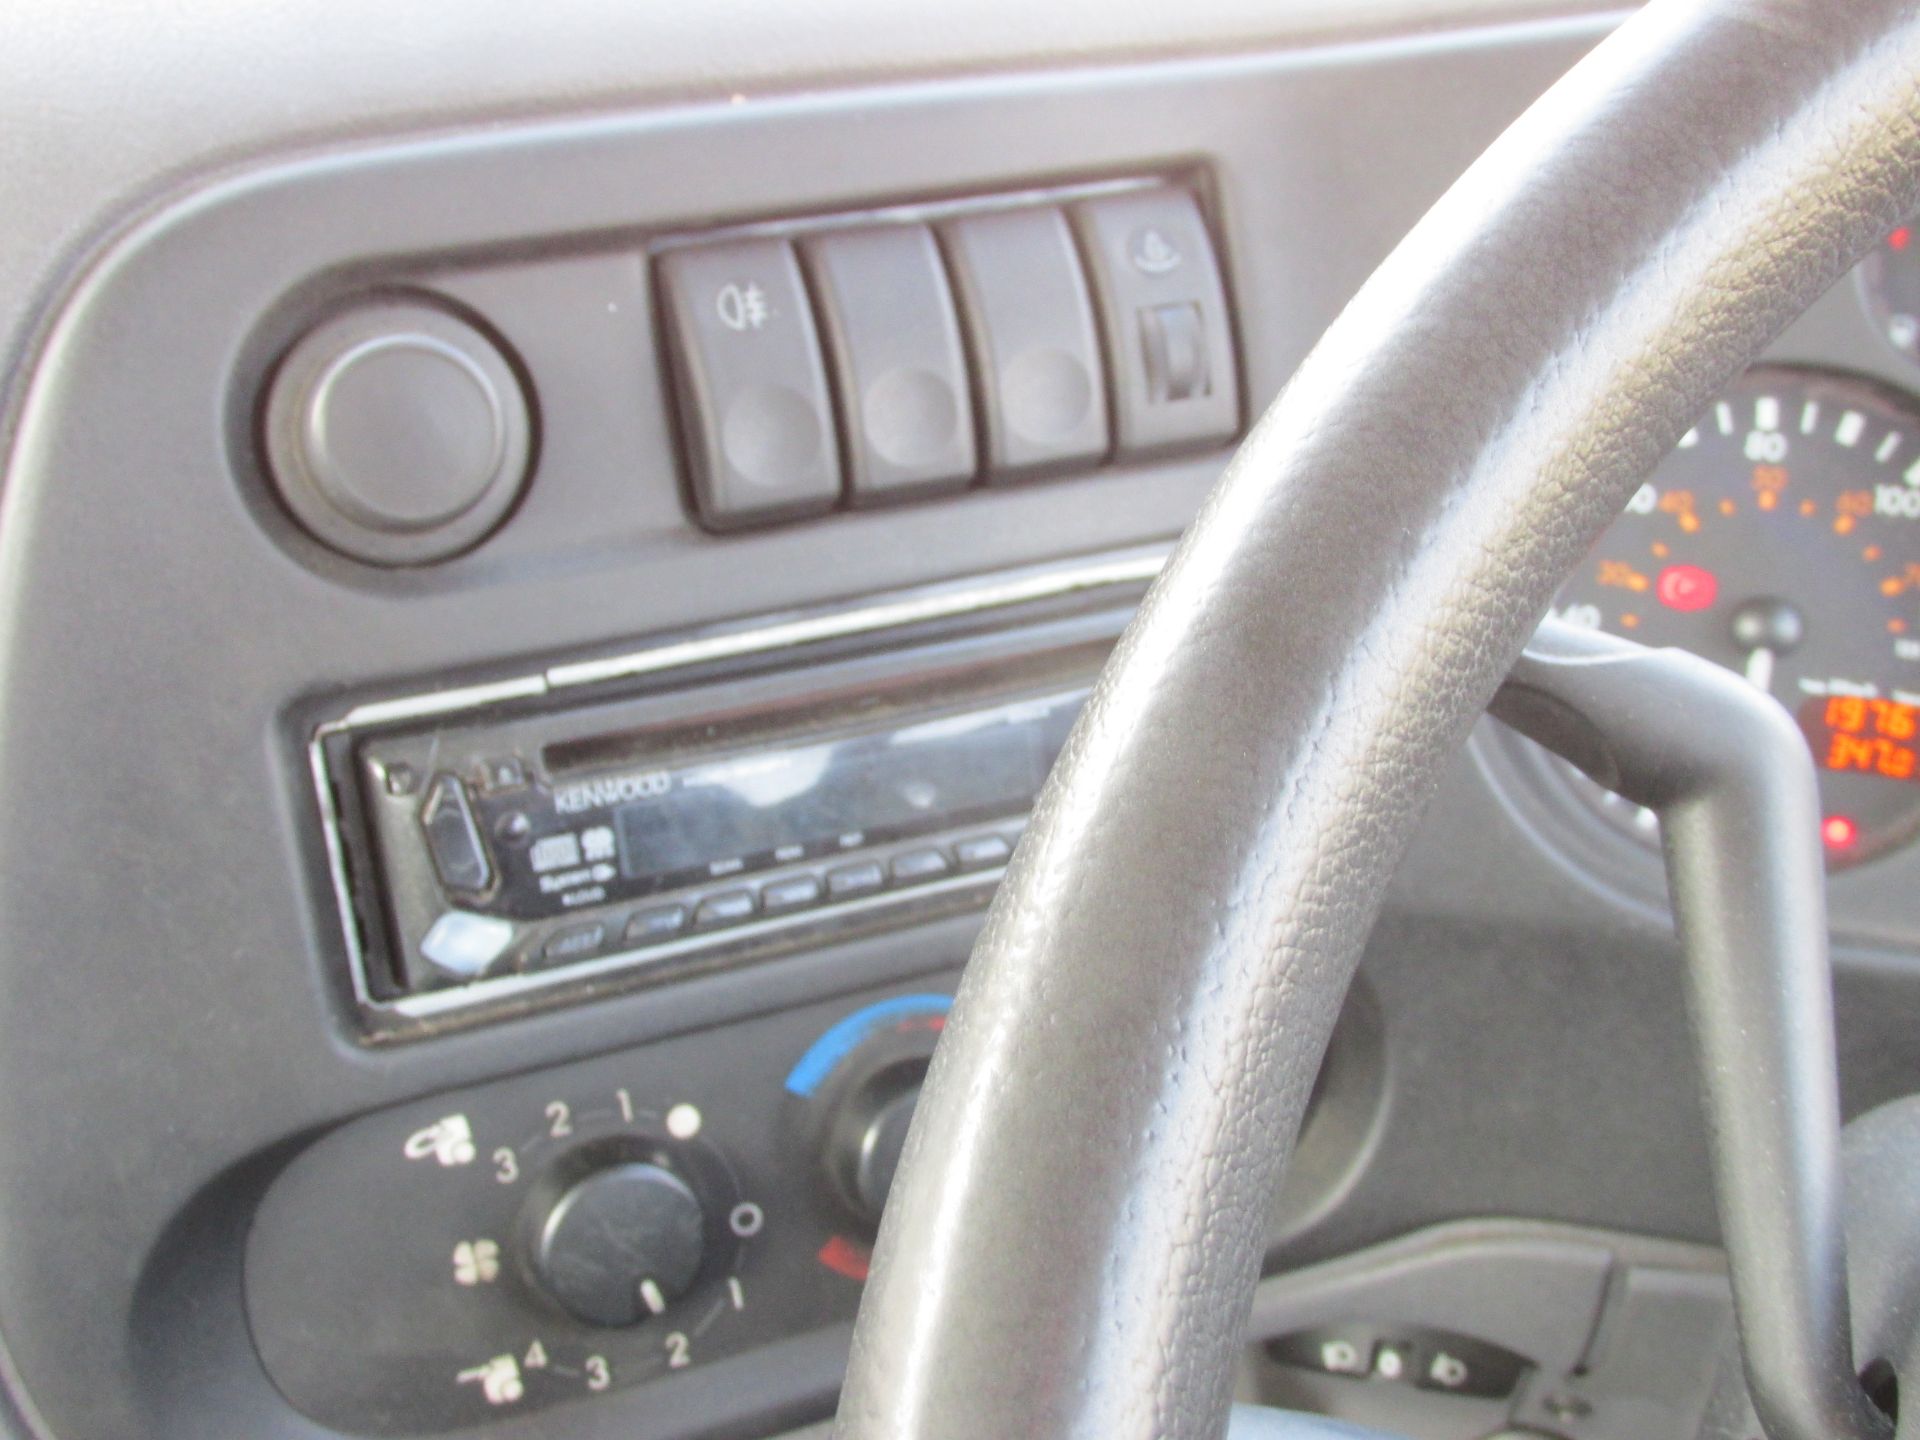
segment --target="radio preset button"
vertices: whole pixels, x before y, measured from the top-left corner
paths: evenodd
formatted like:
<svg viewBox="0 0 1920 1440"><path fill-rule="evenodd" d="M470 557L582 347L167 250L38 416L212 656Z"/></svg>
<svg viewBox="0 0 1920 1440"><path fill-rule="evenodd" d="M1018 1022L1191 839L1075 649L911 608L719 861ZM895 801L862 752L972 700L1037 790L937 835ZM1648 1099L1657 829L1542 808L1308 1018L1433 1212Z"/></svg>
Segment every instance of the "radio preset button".
<svg viewBox="0 0 1920 1440"><path fill-rule="evenodd" d="M560 929L548 939L542 952L544 959L550 962L566 962L587 958L599 952L605 943L607 927L599 922L583 922Z"/></svg>
<svg viewBox="0 0 1920 1440"><path fill-rule="evenodd" d="M943 876L952 871L952 863L944 851L933 846L902 853L894 857L891 863L893 879L902 882L922 881Z"/></svg>
<svg viewBox="0 0 1920 1440"><path fill-rule="evenodd" d="M827 873L827 888L830 898L843 899L880 889L885 883L885 872L879 861L868 861L837 867Z"/></svg>
<svg viewBox="0 0 1920 1440"><path fill-rule="evenodd" d="M454 776L443 774L435 779L421 811L421 822L433 863L443 885L451 891L474 892L485 890L492 881L492 867L463 784Z"/></svg>
<svg viewBox="0 0 1920 1440"><path fill-rule="evenodd" d="M681 932L688 923L688 911L686 905L668 904L639 911L630 918L625 929L624 938L627 943L645 943L663 940Z"/></svg>
<svg viewBox="0 0 1920 1440"><path fill-rule="evenodd" d="M799 908L813 904L821 898L822 888L819 879L811 875L803 875L769 882L762 889L762 903L767 912L784 911Z"/></svg>
<svg viewBox="0 0 1920 1440"><path fill-rule="evenodd" d="M963 868L981 868L1004 863L1010 858L1011 846L1005 837L995 835L963 838L955 843L954 849L957 860Z"/></svg>
<svg viewBox="0 0 1920 1440"><path fill-rule="evenodd" d="M716 893L703 899L695 909L694 922L702 926L736 923L752 916L756 908L756 898L752 890L738 889Z"/></svg>

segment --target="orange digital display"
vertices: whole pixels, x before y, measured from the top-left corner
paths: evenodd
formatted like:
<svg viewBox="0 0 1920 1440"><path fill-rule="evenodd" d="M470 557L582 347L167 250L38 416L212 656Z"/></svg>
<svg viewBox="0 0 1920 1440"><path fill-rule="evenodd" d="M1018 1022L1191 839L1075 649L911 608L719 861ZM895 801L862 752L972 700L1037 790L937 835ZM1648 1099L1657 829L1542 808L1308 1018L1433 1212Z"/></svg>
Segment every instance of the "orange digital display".
<svg viewBox="0 0 1920 1440"><path fill-rule="evenodd" d="M1920 780L1920 706L1875 697L1835 696L1810 701L1802 710L1802 721L1818 763L1829 771L1874 775L1902 781Z"/></svg>

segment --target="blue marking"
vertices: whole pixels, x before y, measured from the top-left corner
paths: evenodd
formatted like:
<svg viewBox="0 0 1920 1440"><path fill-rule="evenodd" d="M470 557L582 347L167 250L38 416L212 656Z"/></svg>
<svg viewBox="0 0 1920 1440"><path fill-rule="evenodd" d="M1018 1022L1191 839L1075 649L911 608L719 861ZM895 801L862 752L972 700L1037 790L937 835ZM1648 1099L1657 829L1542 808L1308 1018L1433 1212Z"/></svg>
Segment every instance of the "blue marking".
<svg viewBox="0 0 1920 1440"><path fill-rule="evenodd" d="M944 1014L951 1008L952 998L938 993L898 997L873 1004L840 1020L819 1038L800 1059L786 1078L785 1087L791 1093L804 1097L812 1094L843 1058L874 1031L897 1020L918 1015Z"/></svg>

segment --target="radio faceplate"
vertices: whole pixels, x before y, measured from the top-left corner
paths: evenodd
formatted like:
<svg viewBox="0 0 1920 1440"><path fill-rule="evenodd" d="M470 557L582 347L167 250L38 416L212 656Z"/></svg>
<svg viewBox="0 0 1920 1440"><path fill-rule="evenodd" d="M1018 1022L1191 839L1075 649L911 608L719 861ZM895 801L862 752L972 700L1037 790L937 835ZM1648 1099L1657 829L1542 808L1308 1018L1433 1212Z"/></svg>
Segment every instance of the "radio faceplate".
<svg viewBox="0 0 1920 1440"><path fill-rule="evenodd" d="M897 601L901 625L872 626L876 606L801 623L819 627L798 643L754 647L715 637L615 658L554 666L533 678L362 706L316 732L312 751L361 1009L376 1033L391 1035L775 954L986 904L1040 789L1157 555L1061 572L994 590L940 592L945 606ZM697 657L682 666L646 663L675 651ZM739 637L792 633L793 621ZM1003 605L977 603L995 592L1013 597Z"/></svg>

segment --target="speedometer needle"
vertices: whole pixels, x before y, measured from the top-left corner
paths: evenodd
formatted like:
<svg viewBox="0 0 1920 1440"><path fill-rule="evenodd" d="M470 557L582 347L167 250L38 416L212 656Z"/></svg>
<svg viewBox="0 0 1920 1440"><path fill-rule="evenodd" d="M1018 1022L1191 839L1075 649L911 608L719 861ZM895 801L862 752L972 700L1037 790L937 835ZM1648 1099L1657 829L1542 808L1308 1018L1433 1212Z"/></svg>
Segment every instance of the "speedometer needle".
<svg viewBox="0 0 1920 1440"><path fill-rule="evenodd" d="M1755 688L1767 693L1771 692L1775 655L1771 649L1759 646L1750 652L1744 670L1745 677Z"/></svg>

